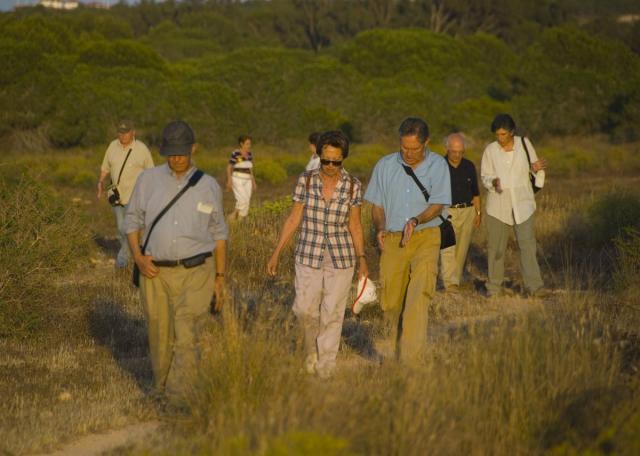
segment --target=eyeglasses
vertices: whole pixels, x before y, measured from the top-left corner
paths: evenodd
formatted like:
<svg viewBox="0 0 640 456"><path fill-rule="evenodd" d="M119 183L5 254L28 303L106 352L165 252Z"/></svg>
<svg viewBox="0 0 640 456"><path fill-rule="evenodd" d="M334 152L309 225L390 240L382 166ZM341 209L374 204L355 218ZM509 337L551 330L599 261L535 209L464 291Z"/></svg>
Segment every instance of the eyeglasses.
<svg viewBox="0 0 640 456"><path fill-rule="evenodd" d="M331 164L332 165L338 167L342 165L343 160L333 160L325 159L321 158L320 160L321 164L327 166Z"/></svg>

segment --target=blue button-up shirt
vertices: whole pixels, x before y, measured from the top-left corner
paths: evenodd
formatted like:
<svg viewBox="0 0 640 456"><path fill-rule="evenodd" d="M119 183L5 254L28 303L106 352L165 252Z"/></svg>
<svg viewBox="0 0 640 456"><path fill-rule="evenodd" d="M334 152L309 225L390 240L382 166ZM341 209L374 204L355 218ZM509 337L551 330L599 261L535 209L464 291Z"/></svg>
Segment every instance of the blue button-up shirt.
<svg viewBox="0 0 640 456"><path fill-rule="evenodd" d="M373 171L364 199L375 205L383 208L385 215L385 231L401 231L409 219L423 212L431 204L451 205L451 190L449 170L445 158L431 151L426 151L425 159L413 171L427 190L430 196L428 205L425 198L413 179L406 173L402 166L404 162L400 152L390 154L379 160ZM415 230L421 230L425 228L439 226L441 222L441 218L437 217L428 222L418 225ZM441 214L444 218L448 217L446 206Z"/></svg>
<svg viewBox="0 0 640 456"><path fill-rule="evenodd" d="M217 240L228 239L228 229L224 219L222 203L222 193L220 187L214 178L205 173L194 187L188 189L157 223L151 234L145 253L157 260L175 260L187 258L198 254L213 251ZM143 234L140 240L141 246L147 237L149 228L158 214L186 184L197 168L193 167L179 180L167 164L144 170L138 178L128 205L125 222L125 229L127 233L143 230Z"/></svg>

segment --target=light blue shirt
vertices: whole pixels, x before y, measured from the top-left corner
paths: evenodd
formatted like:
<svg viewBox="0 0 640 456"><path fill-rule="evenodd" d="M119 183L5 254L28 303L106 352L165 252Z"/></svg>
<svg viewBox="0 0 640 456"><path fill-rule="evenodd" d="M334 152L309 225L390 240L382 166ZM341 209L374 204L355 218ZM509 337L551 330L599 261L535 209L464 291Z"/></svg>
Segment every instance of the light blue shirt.
<svg viewBox="0 0 640 456"><path fill-rule="evenodd" d="M449 169L445 159L441 156L427 149L425 158L413 171L427 190L430 196L428 205L425 198L413 179L406 173L402 166L404 162L400 151L388 155L379 160L373 171L364 199L375 205L383 208L385 215L385 231L402 231L407 221L421 213L431 204L451 205L451 190ZM438 226L442 223L440 218L436 217L428 222L418 225L415 230ZM445 206L442 212L442 217L447 218L448 214Z"/></svg>
<svg viewBox="0 0 640 456"><path fill-rule="evenodd" d="M222 203L222 193L220 187L214 178L205 174L200 179L196 185L186 191L158 222L151 234L150 240L144 253L158 260L177 260L212 251L215 247L215 241L228 238L228 229L224 219ZM144 170L139 176L127 208L125 227L127 233L143 230L143 234L140 240L142 246L148 234L149 228L158 214L188 182L195 170L194 166L179 180L167 164Z"/></svg>

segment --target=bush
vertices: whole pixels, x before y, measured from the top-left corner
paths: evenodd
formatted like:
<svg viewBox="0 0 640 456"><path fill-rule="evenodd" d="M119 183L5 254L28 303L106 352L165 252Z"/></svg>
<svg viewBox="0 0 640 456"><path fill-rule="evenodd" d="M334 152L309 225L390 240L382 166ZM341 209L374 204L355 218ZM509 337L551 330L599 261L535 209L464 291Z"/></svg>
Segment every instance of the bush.
<svg viewBox="0 0 640 456"><path fill-rule="evenodd" d="M0 260L4 266L0 276L0 337L25 337L34 335L51 316L56 302L56 283L61 274L70 272L76 265L78 260L86 256L89 241L88 230L81 220L78 213L51 188L45 187L39 178L30 176L18 168L2 170L4 175L0 182L0 197L4 203L0 207L0 223L2 234L0 238ZM19 176L11 179L3 178L10 175Z"/></svg>
<svg viewBox="0 0 640 456"><path fill-rule="evenodd" d="M287 177L287 172L283 166L277 162L272 160L257 160L255 164L254 173L256 180L260 182L267 182L273 185L280 184L286 181Z"/></svg>
<svg viewBox="0 0 640 456"><path fill-rule="evenodd" d="M614 239L623 237L630 229L640 229L640 196L636 194L617 192L612 192L595 201L588 210L588 222L591 227L590 233L592 241L597 245L603 245L611 243Z"/></svg>

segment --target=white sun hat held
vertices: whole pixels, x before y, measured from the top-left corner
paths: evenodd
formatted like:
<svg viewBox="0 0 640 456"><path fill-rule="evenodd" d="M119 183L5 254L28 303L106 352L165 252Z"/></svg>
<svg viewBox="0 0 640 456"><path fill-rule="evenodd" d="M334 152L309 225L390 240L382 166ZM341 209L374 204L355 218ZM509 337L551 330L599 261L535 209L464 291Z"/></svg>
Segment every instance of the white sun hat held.
<svg viewBox="0 0 640 456"><path fill-rule="evenodd" d="M352 312L355 314L359 314L362 309L365 305L373 302L377 299L377 295L375 283L366 276L362 276L359 280L356 289L356 298L352 306Z"/></svg>

